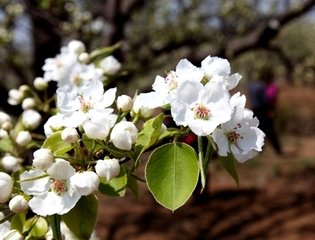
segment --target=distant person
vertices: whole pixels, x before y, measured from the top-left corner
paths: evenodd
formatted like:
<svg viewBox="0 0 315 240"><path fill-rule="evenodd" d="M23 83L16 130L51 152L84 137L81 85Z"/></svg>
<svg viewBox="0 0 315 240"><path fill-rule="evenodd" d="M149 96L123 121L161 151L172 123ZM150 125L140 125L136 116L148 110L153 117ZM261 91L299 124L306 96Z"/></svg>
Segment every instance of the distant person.
<svg viewBox="0 0 315 240"><path fill-rule="evenodd" d="M249 95L254 115L258 118L260 122L259 127L266 135L272 146L277 154L282 154L282 148L276 131L274 122L275 116L276 105L278 94L278 88L273 81L273 76L270 71L264 70L259 80L253 81L249 83L248 90Z"/></svg>

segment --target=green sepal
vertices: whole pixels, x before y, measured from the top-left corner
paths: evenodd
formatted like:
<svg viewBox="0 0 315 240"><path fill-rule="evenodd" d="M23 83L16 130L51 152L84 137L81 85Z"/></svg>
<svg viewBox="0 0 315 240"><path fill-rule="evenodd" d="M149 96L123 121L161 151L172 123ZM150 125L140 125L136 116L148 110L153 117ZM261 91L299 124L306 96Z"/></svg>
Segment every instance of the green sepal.
<svg viewBox="0 0 315 240"><path fill-rule="evenodd" d="M99 191L103 194L109 196L117 196L122 197L125 195L127 183L127 176L125 168L122 165L120 168L120 172L118 176L108 181L104 178L100 178Z"/></svg>
<svg viewBox="0 0 315 240"><path fill-rule="evenodd" d="M38 238L40 239L44 238L48 230L48 224L45 218L38 216L34 216L33 218L27 219L24 225L23 232L28 232L28 237Z"/></svg>
<svg viewBox="0 0 315 240"><path fill-rule="evenodd" d="M237 171L236 165L236 161L233 155L229 153L227 157L224 157L220 156L219 158L222 165L226 170L232 177L237 185L238 187L239 185L239 177Z"/></svg>
<svg viewBox="0 0 315 240"><path fill-rule="evenodd" d="M24 226L26 221L26 217L25 213L19 213L17 214L16 214L12 217L10 222L11 224L11 229L15 229L19 231L19 232L23 232L23 226Z"/></svg>

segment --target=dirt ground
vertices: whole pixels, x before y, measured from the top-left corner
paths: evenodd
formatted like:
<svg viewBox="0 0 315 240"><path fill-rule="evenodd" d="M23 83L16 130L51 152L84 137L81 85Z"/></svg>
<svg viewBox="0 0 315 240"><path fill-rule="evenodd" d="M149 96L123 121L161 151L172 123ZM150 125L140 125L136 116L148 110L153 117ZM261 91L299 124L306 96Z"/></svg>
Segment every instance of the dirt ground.
<svg viewBox="0 0 315 240"><path fill-rule="evenodd" d="M313 88L282 86L280 90L279 107L281 113L278 129L284 129L292 134L280 135L284 148L284 155L279 156L274 153L268 142L259 156L238 166L238 170L240 178L240 185L238 189L232 179L222 168L218 162L213 161L210 168L210 178L208 182L208 191L203 195L194 195L184 206L173 213L157 204L143 184L141 188L138 199L129 192L124 198L113 198L100 196L102 204L97 227L97 231L101 240L200 240L204 239L241 240L265 239L280 240L315 240L315 115L314 106L315 100L315 92Z"/></svg>
<svg viewBox="0 0 315 240"><path fill-rule="evenodd" d="M117 240L171 240L222 239L236 240L241 239L283 239L287 240L300 239L306 240L315 238L315 136L301 137L288 136L281 139L285 147L285 153L282 157L274 154L271 147L267 144L262 154L258 157L238 166L241 187L237 188L231 177L226 173L218 163L214 161L210 169L211 177L209 181L207 193L201 196L193 196L188 203L174 213L158 205L152 198L149 192L142 185L138 199L129 193L123 198L113 198L100 196L102 203L97 230L100 239Z"/></svg>

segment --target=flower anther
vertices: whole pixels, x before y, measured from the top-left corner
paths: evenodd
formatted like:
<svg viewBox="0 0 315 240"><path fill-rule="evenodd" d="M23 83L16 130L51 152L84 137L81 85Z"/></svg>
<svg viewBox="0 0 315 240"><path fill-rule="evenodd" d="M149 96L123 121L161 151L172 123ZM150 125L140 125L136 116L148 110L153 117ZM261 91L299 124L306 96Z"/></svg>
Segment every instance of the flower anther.
<svg viewBox="0 0 315 240"><path fill-rule="evenodd" d="M67 181L63 180L52 179L51 187L50 185L52 191L58 195L59 195L67 191L67 187L66 182Z"/></svg>
<svg viewBox="0 0 315 240"><path fill-rule="evenodd" d="M210 109L208 109L205 105L201 104L196 104L196 105L193 110L194 116L197 119L201 119L208 120L210 116L210 111L211 113Z"/></svg>

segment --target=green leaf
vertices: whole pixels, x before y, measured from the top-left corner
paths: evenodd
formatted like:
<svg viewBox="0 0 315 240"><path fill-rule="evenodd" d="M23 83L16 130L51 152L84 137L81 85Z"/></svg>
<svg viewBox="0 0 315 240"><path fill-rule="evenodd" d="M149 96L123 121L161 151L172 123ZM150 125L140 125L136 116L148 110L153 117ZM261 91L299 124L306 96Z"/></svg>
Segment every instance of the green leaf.
<svg viewBox="0 0 315 240"><path fill-rule="evenodd" d="M168 128L167 130L162 133L159 137L158 141L160 141L166 138L170 138L177 134L179 130L176 128Z"/></svg>
<svg viewBox="0 0 315 240"><path fill-rule="evenodd" d="M160 114L154 118L151 119L144 123L143 128L139 133L138 136L136 143L136 145L141 145L143 150L147 149L155 143L158 139L161 134L161 128L164 118L164 114L160 113L162 114Z"/></svg>
<svg viewBox="0 0 315 240"><path fill-rule="evenodd" d="M11 224L11 229L15 229L19 231L19 232L23 232L23 227L25 224L25 220L26 218L25 213L18 213L20 214L15 214L12 218L10 222Z"/></svg>
<svg viewBox="0 0 315 240"><path fill-rule="evenodd" d="M4 138L0 140L0 151L3 152L7 153L9 152L13 152L14 147L11 140L8 138Z"/></svg>
<svg viewBox="0 0 315 240"><path fill-rule="evenodd" d="M226 157L221 157L219 158L222 165L233 178L237 185L238 187L239 185L239 178L236 167L236 161L233 155L231 154L230 154Z"/></svg>
<svg viewBox="0 0 315 240"><path fill-rule="evenodd" d="M90 57L91 61L96 61L98 59L102 59L106 57L107 56L111 55L114 51L120 47L120 45L121 44L117 43L113 45L108 47L96 49L90 53Z"/></svg>
<svg viewBox="0 0 315 240"><path fill-rule="evenodd" d="M196 153L192 147L184 143L169 143L159 147L152 152L146 165L145 172L148 188L158 203L167 208L173 211L185 204L191 195L197 184L199 175L198 160Z"/></svg>
<svg viewBox="0 0 315 240"><path fill-rule="evenodd" d="M90 239L95 227L97 219L98 213L98 201L96 197L92 194L90 195L81 197L76 206L67 213L61 216L63 220L67 226L78 238L83 239Z"/></svg>
<svg viewBox="0 0 315 240"><path fill-rule="evenodd" d="M47 148L52 150L53 154L57 156L61 156L63 155L74 148L74 145L73 145L62 140L61 135L61 131L58 131L48 137L43 144L42 148Z"/></svg>
<svg viewBox="0 0 315 240"><path fill-rule="evenodd" d="M127 183L127 177L125 169L121 166L119 175L115 178L114 178L109 181L108 181L104 178L102 178L100 179L99 190L101 193L110 196L118 196L123 197L125 194Z"/></svg>

